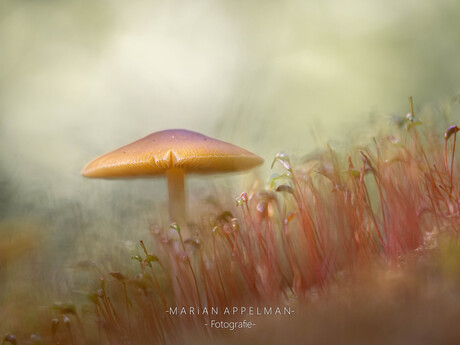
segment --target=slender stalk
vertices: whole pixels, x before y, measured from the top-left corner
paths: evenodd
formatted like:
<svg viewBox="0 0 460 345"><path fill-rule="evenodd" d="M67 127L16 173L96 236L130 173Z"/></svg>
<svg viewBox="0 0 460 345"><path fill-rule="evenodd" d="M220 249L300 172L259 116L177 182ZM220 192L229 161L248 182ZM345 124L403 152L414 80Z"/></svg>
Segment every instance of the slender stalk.
<svg viewBox="0 0 460 345"><path fill-rule="evenodd" d="M190 270L192 274L197 295L199 307L201 308L203 305L201 301L200 293L196 277L191 262L190 258L187 254L187 260ZM181 233L179 232L180 241L184 252L187 253L186 250Z"/></svg>
<svg viewBox="0 0 460 345"><path fill-rule="evenodd" d="M185 172L181 169L169 169L166 173L168 183L169 203L169 208L170 218L171 222L176 222L183 226L185 225L186 215L185 192Z"/></svg>
<svg viewBox="0 0 460 345"><path fill-rule="evenodd" d="M454 162L456 144L456 140L457 132L455 131L454 135L454 139L452 155L451 164L450 181L450 193L452 193L453 189L453 180Z"/></svg>

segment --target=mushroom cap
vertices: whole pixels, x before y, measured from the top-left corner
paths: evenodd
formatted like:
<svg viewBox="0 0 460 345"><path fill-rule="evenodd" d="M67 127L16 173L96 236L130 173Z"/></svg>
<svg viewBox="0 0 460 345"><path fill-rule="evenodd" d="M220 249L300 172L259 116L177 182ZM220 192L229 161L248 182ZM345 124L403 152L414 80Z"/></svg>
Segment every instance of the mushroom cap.
<svg viewBox="0 0 460 345"><path fill-rule="evenodd" d="M208 174L224 172L231 172L247 170L255 167L264 162L262 158L242 148L192 131L180 129L173 129L153 133L141 139L94 159L84 167L81 173L84 177L97 178L123 178L161 175L170 169L182 169L187 173Z"/></svg>

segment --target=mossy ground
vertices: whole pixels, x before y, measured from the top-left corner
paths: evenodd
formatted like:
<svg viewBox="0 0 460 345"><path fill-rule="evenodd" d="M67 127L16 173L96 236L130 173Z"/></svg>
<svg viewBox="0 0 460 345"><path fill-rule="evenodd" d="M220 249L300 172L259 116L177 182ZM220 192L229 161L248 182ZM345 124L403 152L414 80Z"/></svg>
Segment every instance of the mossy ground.
<svg viewBox="0 0 460 345"><path fill-rule="evenodd" d="M2 243L3 298L0 313L0 331L5 343L30 344L104 344L201 343L210 339L217 343L340 343L347 344L454 343L460 340L455 321L460 317L460 198L460 177L455 148L457 129L452 122L431 127L420 123L413 113L400 120L390 133L379 134L365 146L357 146L345 152L331 147L294 159L285 154L276 155L272 167L275 171L268 181L250 180L251 187L236 196L225 196L222 200L236 199L236 203L211 202L192 196L193 215L189 223L171 226L166 223L153 223L138 244L130 243L115 250L118 254L65 261L66 273L37 285L27 283L40 281L40 274L49 277L45 263L34 261L34 251L47 246L46 241L37 241L34 229L24 228ZM231 332L211 330L205 324L209 319L206 315L174 318L165 312L169 306L223 306L244 305L291 305L296 311L295 316L286 317L268 316L259 318L255 329Z"/></svg>

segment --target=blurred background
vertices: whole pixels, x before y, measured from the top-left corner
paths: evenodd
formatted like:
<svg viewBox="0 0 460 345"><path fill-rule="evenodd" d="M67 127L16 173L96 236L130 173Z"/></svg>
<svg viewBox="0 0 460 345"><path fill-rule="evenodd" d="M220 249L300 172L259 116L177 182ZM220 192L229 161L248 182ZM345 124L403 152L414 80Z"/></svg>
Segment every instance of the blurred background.
<svg viewBox="0 0 460 345"><path fill-rule="evenodd" d="M413 95L416 105L441 104L453 98L460 89L460 4L450 0L431 2L390 0L383 2L330 0L318 1L115 1L0 0L0 253L0 296L11 297L12 293L36 280L49 281L49 295L59 295L59 273L73 260L98 257L101 248L135 247L138 240L147 235L149 224L165 222L161 213L167 203L165 180L117 181L86 180L79 175L82 167L93 158L156 131L171 128L186 128L242 146L264 157L267 162L255 173L267 177L273 155L282 150L297 157L329 143L345 146L350 137L355 141L372 125L384 129L392 115L404 115L409 111L408 97ZM230 202L248 186L240 175L207 179L190 178L189 193L205 197L220 184L230 192L221 196ZM27 262L19 271L4 262ZM447 113L459 120L459 108L448 108Z"/></svg>

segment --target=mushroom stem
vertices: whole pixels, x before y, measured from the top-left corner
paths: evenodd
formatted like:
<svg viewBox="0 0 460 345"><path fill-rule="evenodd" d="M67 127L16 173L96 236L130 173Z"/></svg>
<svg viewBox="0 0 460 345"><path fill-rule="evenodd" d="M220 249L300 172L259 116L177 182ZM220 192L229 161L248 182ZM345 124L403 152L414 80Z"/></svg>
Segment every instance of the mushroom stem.
<svg viewBox="0 0 460 345"><path fill-rule="evenodd" d="M186 218L185 191L185 185L184 181L185 177L184 169L177 169L173 168L168 170L167 170L166 174L168 183L169 203L169 207L170 219L172 222L176 222L182 225Z"/></svg>

